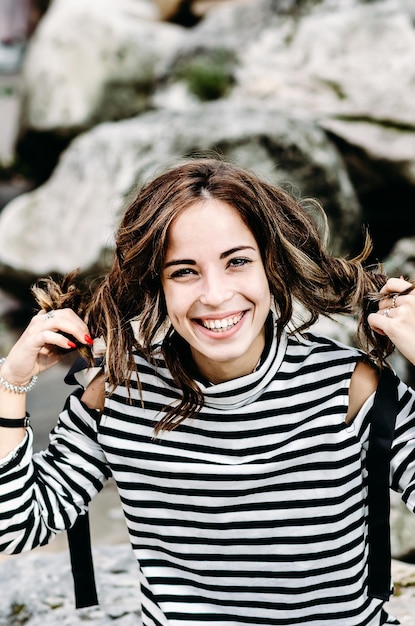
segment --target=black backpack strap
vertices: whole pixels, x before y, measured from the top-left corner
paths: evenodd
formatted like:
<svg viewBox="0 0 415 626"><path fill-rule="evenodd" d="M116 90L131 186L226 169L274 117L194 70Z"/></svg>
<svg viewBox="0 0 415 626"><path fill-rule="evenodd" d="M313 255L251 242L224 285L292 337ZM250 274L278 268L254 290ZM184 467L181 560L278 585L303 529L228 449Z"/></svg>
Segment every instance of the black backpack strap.
<svg viewBox="0 0 415 626"><path fill-rule="evenodd" d="M90 527L88 511L78 517L74 525L67 530L67 535L74 583L75 603L76 608L82 608L99 604L97 594L94 571L91 544ZM65 378L65 382L70 385L80 385L84 388L85 381L78 378L87 370L92 376L96 376L103 369L103 358L95 358L95 368L88 368L87 362L80 356L73 364Z"/></svg>
<svg viewBox="0 0 415 626"><path fill-rule="evenodd" d="M67 532L74 585L75 599L75 605L77 609L99 604L98 603L91 547L90 528L88 512L78 517L75 523Z"/></svg>
<svg viewBox="0 0 415 626"><path fill-rule="evenodd" d="M368 583L369 595L384 600L388 600L391 594L391 552L390 529L390 460L396 417L398 410L397 376L389 369L384 367L381 372L378 386L370 416L371 421L367 459L368 481L368 515L369 549L368 562L369 578Z"/></svg>

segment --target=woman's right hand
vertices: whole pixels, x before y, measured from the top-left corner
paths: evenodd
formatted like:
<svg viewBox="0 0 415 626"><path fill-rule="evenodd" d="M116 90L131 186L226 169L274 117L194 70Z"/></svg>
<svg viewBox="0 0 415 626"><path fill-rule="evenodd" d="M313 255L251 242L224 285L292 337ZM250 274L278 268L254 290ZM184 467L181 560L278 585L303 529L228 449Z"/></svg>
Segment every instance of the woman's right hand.
<svg viewBox="0 0 415 626"><path fill-rule="evenodd" d="M375 332L382 334L387 335L392 342L404 357L413 364L415 364L415 288L414 284L401 278L390 278L380 292L383 297L379 303L379 310L375 313L371 313L368 317L368 323Z"/></svg>
<svg viewBox="0 0 415 626"><path fill-rule="evenodd" d="M10 351L1 367L0 374L4 382L0 386L0 415L2 419L0 442L0 458L4 458L19 445L25 435L25 427L10 427L6 424L8 419L20 419L24 417L26 410L26 395L9 388L6 383L17 386L25 386L36 375L58 363L66 352L76 347L75 341L87 346L93 344L87 325L73 310L67 308L54 310L50 313L40 312L34 316L25 330ZM62 333L69 335L70 339Z"/></svg>
<svg viewBox="0 0 415 626"><path fill-rule="evenodd" d="M58 363L66 352L76 347L76 342L90 347L93 343L86 324L72 309L59 309L46 313L42 311L34 316L25 330L10 351L1 368L1 376L6 380L15 385L25 385L34 376ZM70 336L69 340L65 335Z"/></svg>

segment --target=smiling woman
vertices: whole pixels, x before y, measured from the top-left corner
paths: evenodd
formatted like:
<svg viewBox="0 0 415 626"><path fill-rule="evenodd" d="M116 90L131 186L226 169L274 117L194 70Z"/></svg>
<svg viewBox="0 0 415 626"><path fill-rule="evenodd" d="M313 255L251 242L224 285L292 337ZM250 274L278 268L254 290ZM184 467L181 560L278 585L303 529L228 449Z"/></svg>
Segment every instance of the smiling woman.
<svg viewBox="0 0 415 626"><path fill-rule="evenodd" d="M75 524L110 475L117 484L133 549L139 563L143 626L207 625L378 626L394 622L382 608L391 584L373 593L367 474L370 421L379 374L394 343L415 363L414 297L408 281L385 278L377 269L363 266L371 250L369 236L360 256L350 259L332 257L308 212L283 190L228 162L197 158L178 164L143 187L126 211L117 232L113 265L93 293L83 294L68 276L61 286L48 279L34 289L41 308L3 362L0 374L0 548L9 553L30 549ZM27 423L25 397L36 377L76 346L84 357L68 378L80 380L80 368L87 377L69 398L44 452L31 455L32 432ZM391 485L415 511L415 392L400 380L398 416L390 469ZM349 347L309 330L318 317L338 313L359 317L361 348ZM297 302L305 313L301 321L292 314ZM103 349L104 358L97 360L98 343Z"/></svg>
<svg viewBox="0 0 415 626"><path fill-rule="evenodd" d="M259 360L265 346L265 322L270 311L271 299L269 286L258 245L253 235L236 210L226 203L213 199L205 199L184 210L170 226L161 281L168 317L174 329L189 345L192 358L201 375L211 382L217 383L251 373Z"/></svg>

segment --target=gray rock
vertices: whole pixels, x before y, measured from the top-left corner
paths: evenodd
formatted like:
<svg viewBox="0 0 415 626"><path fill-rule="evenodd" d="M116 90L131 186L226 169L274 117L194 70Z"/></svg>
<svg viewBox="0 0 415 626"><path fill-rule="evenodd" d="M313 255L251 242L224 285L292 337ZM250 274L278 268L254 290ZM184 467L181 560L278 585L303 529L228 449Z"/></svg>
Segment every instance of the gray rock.
<svg viewBox="0 0 415 626"><path fill-rule="evenodd" d="M2 592L0 599L0 626L55 626L60 623L64 626L79 626L86 622L103 626L138 626L141 622L141 609L139 597L138 567L129 545L118 545L114 546L100 546L94 549L94 562L100 606L75 610L73 584L69 556L66 551L52 554L43 554L34 552L13 557L8 557L0 562L0 581Z"/></svg>
<svg viewBox="0 0 415 626"><path fill-rule="evenodd" d="M203 88L203 73L211 72L220 81L226 81L222 88L224 97L236 102L254 103L261 108L266 102L278 110L289 111L296 115L313 120L325 129L341 151L357 194L363 206L363 222L369 224L383 258L389 250L388 237L394 241L406 233L415 231L415 219L412 214L415 192L415 113L413 105L415 94L415 48L414 3L409 0L382 0L367 2L356 0L326 0L314 3L302 3L294 1L259 0L255 2L225 5L210 13L190 34L167 67L164 77L154 96L155 106L187 110L199 99L210 95L209 83ZM222 71L216 56L219 50L222 61ZM390 211L390 202L395 202L393 218Z"/></svg>
<svg viewBox="0 0 415 626"><path fill-rule="evenodd" d="M73 135L106 119L117 119L141 113L131 126L101 127L69 148L51 179L42 189L11 203L1 224L0 259L4 272L9 264L23 281L52 270L65 271L77 264L87 271L102 268L122 206L132 187L140 183L146 172L184 154L218 147L227 155L293 186L295 192L320 198L335 228L334 251L347 250L360 235L358 221L386 223L391 236L399 237L398 225L407 232L415 223L405 210L415 193L415 117L413 103L415 81L413 7L409 0L380 0L373 2L350 0L303 3L292 0L220 3L195 27L187 30L157 21L146 0L109 1L55 0L35 33L26 60L21 135L27 129ZM398 203L391 218L388 204L379 208L373 198L369 213L360 211L356 198L369 190L384 189L387 183L406 185L408 196L405 203ZM315 127L320 125L344 154L353 179L354 189L332 144ZM220 99L215 108L199 103L202 97ZM153 113L142 113L150 106L156 109Z"/></svg>
<svg viewBox="0 0 415 626"><path fill-rule="evenodd" d="M124 0L118 3L107 0L54 0L30 42L23 69L21 126L20 135L29 130L54 132L66 136L76 134L103 121L130 117L149 108L150 94L162 63L178 45L184 35L184 29L176 25L157 22L155 7L144 0Z"/></svg>
<svg viewBox="0 0 415 626"><path fill-rule="evenodd" d="M287 186L295 195L316 197L321 201L328 214L333 233L333 250L346 249L359 233L360 209L341 159L323 131L313 123L264 107L260 109L240 106L224 100L197 106L186 112L165 110L143 114L131 120L100 125L74 140L62 157L53 175L45 185L10 202L0 216L0 273L15 273L36 276L55 271L64 273L78 266L86 273L106 268L113 245L113 232L128 196L135 187L184 155L217 152L254 170L271 181Z"/></svg>
<svg viewBox="0 0 415 626"><path fill-rule="evenodd" d="M396 560L392 561L392 576L394 583L394 593L390 600L386 606L389 612L399 619L403 626L415 626L415 565Z"/></svg>
<svg viewBox="0 0 415 626"><path fill-rule="evenodd" d="M372 164L373 171L372 178L374 187L379 181L375 179L389 174L389 183L400 181L415 186L415 123L413 129L400 126L399 122L387 124L383 124L374 120L342 119L331 118L322 121L322 126L334 136L338 137L361 152L361 159ZM369 182L365 180L365 186Z"/></svg>
<svg viewBox="0 0 415 626"><path fill-rule="evenodd" d="M405 505L402 501L399 494L395 492L391 492L391 513L390 517L391 529L391 547L393 556L397 559L413 559L415 555L415 516Z"/></svg>
<svg viewBox="0 0 415 626"><path fill-rule="evenodd" d="M363 2L358 0L326 1L306 4L293 1L259 0L255 2L221 5L193 29L168 66L167 82L171 83L174 76L175 65L211 50L223 49L233 53L236 59L232 98L239 99L272 102L275 107L322 120L333 118L342 120L365 121L411 128L415 128L415 113L411 102L414 94L415 67L413 63L415 52L415 31L410 3L397 0L380 0L373 2Z"/></svg>
<svg viewBox="0 0 415 626"><path fill-rule="evenodd" d="M407 237L398 241L392 249L385 261L385 268L391 276L398 276L402 275L406 277L413 278L415 277L415 237Z"/></svg>
<svg viewBox="0 0 415 626"><path fill-rule="evenodd" d="M20 81L18 76L14 75L2 75L1 70L1 53L0 55L0 124L1 128L0 139L0 169L10 167L13 165L15 157L15 144L17 139L19 123L20 109ZM2 186L0 188L0 206L1 208L7 199L7 191L5 195Z"/></svg>

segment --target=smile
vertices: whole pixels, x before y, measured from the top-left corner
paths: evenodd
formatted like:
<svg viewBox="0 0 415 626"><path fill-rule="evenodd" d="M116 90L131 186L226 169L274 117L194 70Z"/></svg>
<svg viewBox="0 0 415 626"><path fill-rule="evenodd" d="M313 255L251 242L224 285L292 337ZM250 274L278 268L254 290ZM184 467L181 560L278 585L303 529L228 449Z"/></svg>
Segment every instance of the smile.
<svg viewBox="0 0 415 626"><path fill-rule="evenodd" d="M199 322L203 327L207 329L218 333L223 332L228 330L240 322L244 315L244 313L239 314L239 315L221 319L201 320Z"/></svg>

